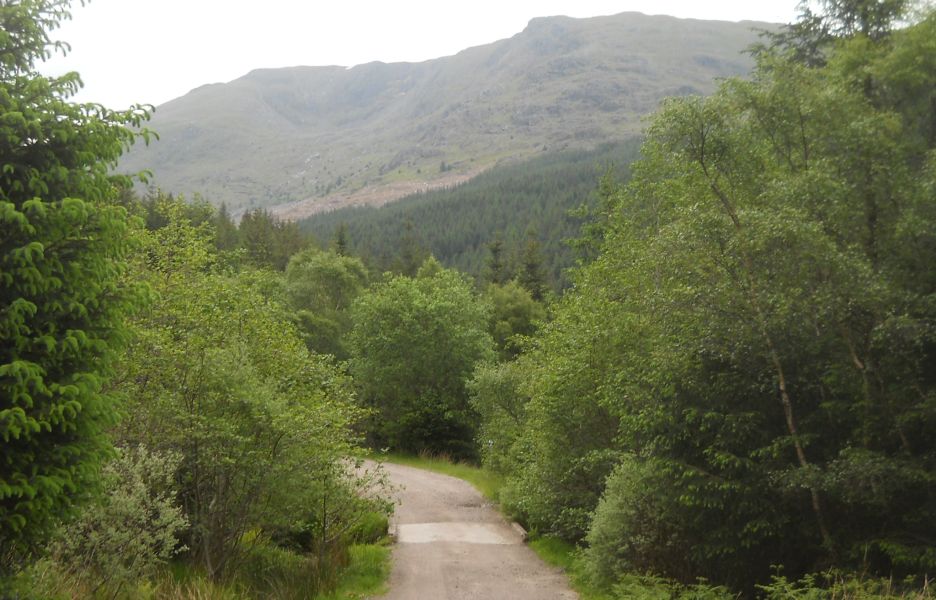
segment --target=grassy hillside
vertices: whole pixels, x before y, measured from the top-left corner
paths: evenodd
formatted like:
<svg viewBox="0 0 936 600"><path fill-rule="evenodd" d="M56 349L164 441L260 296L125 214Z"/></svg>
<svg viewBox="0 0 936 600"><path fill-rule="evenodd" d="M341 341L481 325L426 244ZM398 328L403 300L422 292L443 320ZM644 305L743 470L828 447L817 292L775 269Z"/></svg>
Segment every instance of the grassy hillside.
<svg viewBox="0 0 936 600"><path fill-rule="evenodd" d="M569 210L594 202L598 179L613 164L617 178L626 177L628 166L638 152L638 141L633 141L605 146L595 150L552 153L530 160L497 167L458 187L413 195L382 207L354 207L314 215L300 222L300 227L322 240L331 238L339 226L345 224L351 251L366 257L378 268L389 268L400 251L401 241L408 235L415 236L417 243L445 264L477 276L481 274L488 254L486 245L498 235L504 240L510 260L515 260L530 227L535 231L552 285L560 288L565 282L562 271L574 263L574 255L562 240L577 236L581 220L568 215Z"/></svg>
<svg viewBox="0 0 936 600"><path fill-rule="evenodd" d="M415 192L462 181L505 159L527 158L556 150L590 148L640 132L640 118L655 108L662 97L711 92L716 78L747 72L753 63L741 51L757 38L753 28L767 24L687 20L625 12L615 16L580 19L557 17L533 19L525 30L511 38L462 51L456 55L420 63L371 63L349 68L334 66L257 70L229 83L203 86L158 108L152 125L162 138L150 147L134 149L121 165L125 170L153 169L158 186L175 193L199 192L216 203L223 201L236 213L252 207L279 206L278 214L292 218L349 204L380 204Z"/></svg>

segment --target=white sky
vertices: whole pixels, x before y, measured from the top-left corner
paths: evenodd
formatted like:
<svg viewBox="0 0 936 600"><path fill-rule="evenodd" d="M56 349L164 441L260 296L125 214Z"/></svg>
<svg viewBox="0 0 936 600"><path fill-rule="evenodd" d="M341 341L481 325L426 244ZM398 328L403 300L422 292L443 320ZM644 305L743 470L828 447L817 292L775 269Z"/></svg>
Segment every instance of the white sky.
<svg viewBox="0 0 936 600"><path fill-rule="evenodd" d="M726 20L754 20L783 23L795 20L797 0L453 0L259 0L93 0L85 6L73 0L73 19L51 35L55 39L70 43L73 51L65 58L57 57L41 69L51 75L74 69L81 74L85 87L76 100L99 102L116 110L137 102L159 105L203 84L234 80L253 69L305 65L354 65L377 60L385 62L429 60L520 33L532 17L558 15L585 17L631 11L691 18Z"/></svg>

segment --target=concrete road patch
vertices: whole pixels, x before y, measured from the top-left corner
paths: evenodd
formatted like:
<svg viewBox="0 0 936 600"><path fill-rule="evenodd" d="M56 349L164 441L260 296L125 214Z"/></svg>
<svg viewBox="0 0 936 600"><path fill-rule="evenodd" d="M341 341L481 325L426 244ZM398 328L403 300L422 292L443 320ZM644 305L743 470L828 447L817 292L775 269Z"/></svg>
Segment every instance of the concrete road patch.
<svg viewBox="0 0 936 600"><path fill-rule="evenodd" d="M480 544L515 544L518 540L504 534L503 528L495 524L485 523L473 523L444 522L440 523L425 523L403 524L399 525L397 531L397 543L421 543L444 542Z"/></svg>

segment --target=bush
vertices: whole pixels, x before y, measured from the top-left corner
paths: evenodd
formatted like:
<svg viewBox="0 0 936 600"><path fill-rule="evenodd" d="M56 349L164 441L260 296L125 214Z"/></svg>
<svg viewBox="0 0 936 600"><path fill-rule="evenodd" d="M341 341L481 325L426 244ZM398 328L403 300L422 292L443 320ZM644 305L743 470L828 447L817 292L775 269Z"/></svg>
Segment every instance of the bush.
<svg viewBox="0 0 936 600"><path fill-rule="evenodd" d="M79 581L86 581L96 588L106 586L115 590L153 575L156 568L182 549L177 540L179 535L188 525L180 507L175 504L174 476L179 462L178 455L149 452L143 445L135 448L118 449L117 457L104 467L103 476L107 490L100 502L86 506L77 519L65 527L60 537L51 547L54 559Z"/></svg>
<svg viewBox="0 0 936 600"><path fill-rule="evenodd" d="M587 537L588 547L585 553L586 570L590 578L599 585L607 585L617 581L626 574L647 570L651 565L666 564L669 552L678 551L682 544L666 524L666 515L660 508L659 484L656 480L656 466L651 462L641 461L632 456L627 456L608 477L605 491L596 509Z"/></svg>
<svg viewBox="0 0 936 600"><path fill-rule="evenodd" d="M525 407L529 399L519 390L524 374L524 366L518 361L503 363L485 363L477 367L471 380L468 385L471 396L471 404L481 417L481 424L477 438L482 464L486 468L501 474L509 473L516 460L514 445L522 434L525 423Z"/></svg>

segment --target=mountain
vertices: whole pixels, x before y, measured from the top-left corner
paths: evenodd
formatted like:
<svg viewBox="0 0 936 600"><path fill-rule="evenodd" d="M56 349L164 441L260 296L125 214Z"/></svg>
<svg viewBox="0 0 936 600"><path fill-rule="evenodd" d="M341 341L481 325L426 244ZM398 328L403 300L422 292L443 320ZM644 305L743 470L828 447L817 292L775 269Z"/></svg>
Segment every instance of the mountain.
<svg viewBox="0 0 936 600"><path fill-rule="evenodd" d="M349 68L334 66L255 70L232 82L203 86L157 108L151 126L162 138L150 146L135 148L121 163L122 171L153 170L156 184L172 193L200 193L214 203L226 202L234 213L257 207L273 207L280 216L296 218L346 205L378 205L414 192L461 183L501 161L528 157L554 150L590 148L638 134L642 116L652 111L663 97L711 92L716 78L747 73L753 62L742 51L758 38L754 29L771 27L764 23L703 21L623 12L614 16L579 19L564 17L537 18L514 37L421 63L371 63Z"/></svg>

